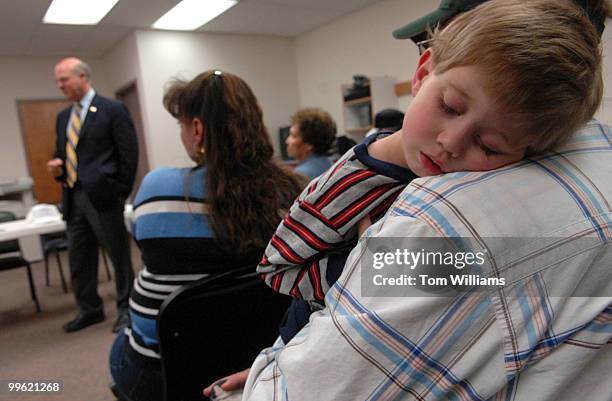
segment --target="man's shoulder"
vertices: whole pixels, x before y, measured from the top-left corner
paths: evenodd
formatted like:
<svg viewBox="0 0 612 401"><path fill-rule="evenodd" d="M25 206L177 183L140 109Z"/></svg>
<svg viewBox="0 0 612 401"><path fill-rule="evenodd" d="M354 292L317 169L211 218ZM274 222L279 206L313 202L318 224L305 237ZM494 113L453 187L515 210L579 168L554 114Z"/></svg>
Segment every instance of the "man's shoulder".
<svg viewBox="0 0 612 401"><path fill-rule="evenodd" d="M61 118L65 116L70 114L71 113L72 105L70 105L60 111L58 114L58 118Z"/></svg>
<svg viewBox="0 0 612 401"><path fill-rule="evenodd" d="M609 169L612 165L609 161L612 153L612 131L609 126L593 120L577 132L573 136L562 148L544 155L535 157L529 157L507 166L494 170L478 172L466 172L452 173L440 176L419 179L416 186L428 186L449 192L458 193L476 191L480 192L481 188L498 187L497 181L501 180L522 187L535 187L539 181L552 181L557 185L549 187L551 190L563 186L564 181L571 180L578 182L587 181L592 177L590 184L600 184L608 186L608 180L602 181L597 173L600 169ZM497 193L492 199L505 195ZM572 170L577 173L572 175Z"/></svg>
<svg viewBox="0 0 612 401"><path fill-rule="evenodd" d="M96 93L96 94L92 100L91 105L98 107L103 106L101 107L113 109L119 109L124 107L123 103L121 101L113 99L100 95Z"/></svg>
<svg viewBox="0 0 612 401"><path fill-rule="evenodd" d="M401 194L391 210L391 214L412 216L438 228L445 235L461 235L470 232L478 232L484 235L501 235L511 233L517 235L545 235L572 224L580 225L607 209L607 199L612 198L612 181L608 180L612 172L612 135L609 127L593 120L573 136L571 140L560 150L540 157L530 158L496 170L481 172L458 172L435 177L420 178L413 181Z"/></svg>

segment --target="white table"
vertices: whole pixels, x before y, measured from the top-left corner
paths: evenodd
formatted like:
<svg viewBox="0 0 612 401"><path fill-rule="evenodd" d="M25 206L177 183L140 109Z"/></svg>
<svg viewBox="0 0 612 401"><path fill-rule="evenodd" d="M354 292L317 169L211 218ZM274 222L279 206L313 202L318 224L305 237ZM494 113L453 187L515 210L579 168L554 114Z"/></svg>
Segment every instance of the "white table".
<svg viewBox="0 0 612 401"><path fill-rule="evenodd" d="M21 251L22 257L29 262L35 262L43 260L44 258L40 237L40 235L58 232L66 231L66 224L64 220L58 219L50 222L40 223L36 223L26 219L23 219L0 223L0 241L18 240ZM126 204L124 211L124 219L127 230L131 234L131 227L134 216L133 208L131 204Z"/></svg>
<svg viewBox="0 0 612 401"><path fill-rule="evenodd" d="M60 219L51 222L43 223L34 223L25 219L0 223L0 241L18 240L23 258L29 262L36 262L44 259L40 235L45 234L64 231L66 229L66 225L64 221Z"/></svg>

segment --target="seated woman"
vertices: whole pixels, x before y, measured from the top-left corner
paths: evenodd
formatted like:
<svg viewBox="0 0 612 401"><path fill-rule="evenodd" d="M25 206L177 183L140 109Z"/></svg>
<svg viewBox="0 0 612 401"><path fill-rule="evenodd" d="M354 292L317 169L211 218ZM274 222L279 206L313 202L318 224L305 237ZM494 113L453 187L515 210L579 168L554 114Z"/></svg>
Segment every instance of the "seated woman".
<svg viewBox="0 0 612 401"><path fill-rule="evenodd" d="M164 95L164 106L179 122L182 142L188 155L197 165L192 168L158 168L146 175L136 197L134 233L142 252L144 268L137 276L129 303L130 322L114 341L110 357L110 367L114 383L111 388L117 397L137 401L162 400L161 368L156 325L158 310L164 300L178 287L206 276L249 264L256 266L281 217L279 211L288 207L299 193L304 183L298 175L285 170L272 161L273 151L258 102L250 88L242 79L232 74L216 70L203 73L189 82L174 81Z"/></svg>
<svg viewBox="0 0 612 401"><path fill-rule="evenodd" d="M288 155L296 159L300 162L296 168L295 171L306 176L311 179L317 177L328 169L332 164L328 155L335 141L336 129L336 125L329 113L317 108L306 108L297 111L291 118L292 122L286 142Z"/></svg>

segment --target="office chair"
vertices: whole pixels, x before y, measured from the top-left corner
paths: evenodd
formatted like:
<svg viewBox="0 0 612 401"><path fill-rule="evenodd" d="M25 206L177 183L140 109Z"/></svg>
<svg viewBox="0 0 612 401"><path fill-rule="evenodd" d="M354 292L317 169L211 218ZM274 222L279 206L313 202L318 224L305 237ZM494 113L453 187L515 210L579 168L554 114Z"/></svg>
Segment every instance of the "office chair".
<svg viewBox="0 0 612 401"><path fill-rule="evenodd" d="M162 303L157 321L157 327L160 344L164 396L167 401L185 400L206 400L202 393L203 388L215 380L250 367L259 352L272 344L278 335L278 326L292 298L272 291L255 272L255 266L247 266L237 270L212 277L208 277L178 289Z"/></svg>
<svg viewBox="0 0 612 401"><path fill-rule="evenodd" d="M24 267L26 268L31 294L31 296L35 303L37 312L40 313L41 310L34 283L30 263L22 257L19 244L17 240L11 240L0 242L0 271L4 271ZM5 222L15 220L15 216L12 212L4 211L0 211L0 222Z"/></svg>

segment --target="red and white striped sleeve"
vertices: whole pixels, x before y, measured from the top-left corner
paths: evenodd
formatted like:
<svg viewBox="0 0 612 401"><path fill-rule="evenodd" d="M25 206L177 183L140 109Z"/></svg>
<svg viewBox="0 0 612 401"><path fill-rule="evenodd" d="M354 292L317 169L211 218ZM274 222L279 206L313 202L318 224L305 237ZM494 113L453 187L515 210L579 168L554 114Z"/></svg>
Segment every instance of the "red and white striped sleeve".
<svg viewBox="0 0 612 401"><path fill-rule="evenodd" d="M352 152L347 152L330 170L311 182L294 203L274 234L257 269L266 283L279 292L301 299L322 301L330 286L326 279L329 253L345 248L354 242L357 236L357 223L367 214L374 220L383 215L405 186L396 180L377 173L360 162Z"/></svg>

